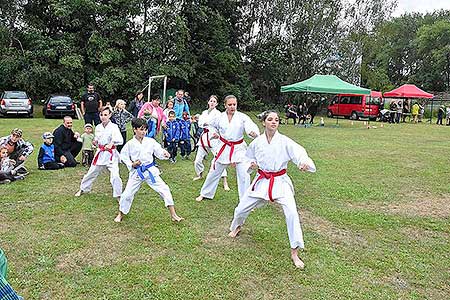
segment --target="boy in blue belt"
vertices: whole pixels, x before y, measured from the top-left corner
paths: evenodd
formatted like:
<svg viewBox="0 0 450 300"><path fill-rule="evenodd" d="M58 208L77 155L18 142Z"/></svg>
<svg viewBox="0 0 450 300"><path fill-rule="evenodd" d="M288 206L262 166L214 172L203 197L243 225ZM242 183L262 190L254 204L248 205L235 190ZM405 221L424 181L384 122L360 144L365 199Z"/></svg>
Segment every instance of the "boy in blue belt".
<svg viewBox="0 0 450 300"><path fill-rule="evenodd" d="M175 119L175 113L174 111L170 111L168 115L168 119L169 119L166 123L166 127L164 130L164 135L166 139L167 145L167 150L170 154L170 161L173 163L177 162L176 161L177 149L177 145L179 141L180 137L180 126L179 122Z"/></svg>
<svg viewBox="0 0 450 300"><path fill-rule="evenodd" d="M53 140L54 136L51 132L45 132L42 137L44 142L40 148L38 156L38 168L42 170L52 170L64 168L64 164L62 163L57 163L55 157L55 148L53 144Z"/></svg>

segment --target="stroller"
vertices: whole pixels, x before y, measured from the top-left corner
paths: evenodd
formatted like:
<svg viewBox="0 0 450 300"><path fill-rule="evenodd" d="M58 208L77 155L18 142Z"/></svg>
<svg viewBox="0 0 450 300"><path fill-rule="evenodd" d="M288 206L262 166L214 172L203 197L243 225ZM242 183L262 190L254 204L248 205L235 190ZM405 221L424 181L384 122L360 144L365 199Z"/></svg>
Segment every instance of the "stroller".
<svg viewBox="0 0 450 300"><path fill-rule="evenodd" d="M384 109L379 112L379 118L381 122L389 122L390 120L390 110L388 109Z"/></svg>

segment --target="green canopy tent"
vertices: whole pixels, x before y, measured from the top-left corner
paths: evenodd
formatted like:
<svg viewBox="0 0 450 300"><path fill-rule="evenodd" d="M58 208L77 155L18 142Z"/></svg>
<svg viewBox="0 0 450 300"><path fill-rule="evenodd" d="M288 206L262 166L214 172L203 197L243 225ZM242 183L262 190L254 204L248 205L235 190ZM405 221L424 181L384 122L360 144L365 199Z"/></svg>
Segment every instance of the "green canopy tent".
<svg viewBox="0 0 450 300"><path fill-rule="evenodd" d="M287 92L305 92L318 93L343 94L347 94L370 95L370 89L362 88L344 81L338 77L334 75L321 75L317 74L306 80L296 83L290 85L282 86L281 91L282 93Z"/></svg>
<svg viewBox="0 0 450 300"><path fill-rule="evenodd" d="M341 94L351 94L366 95L370 95L371 89L362 88L344 81L338 77L334 75L324 75L316 74L310 78L300 82L289 85L283 86L281 88L281 93L290 92L303 92L318 93ZM338 124L338 118L337 121Z"/></svg>

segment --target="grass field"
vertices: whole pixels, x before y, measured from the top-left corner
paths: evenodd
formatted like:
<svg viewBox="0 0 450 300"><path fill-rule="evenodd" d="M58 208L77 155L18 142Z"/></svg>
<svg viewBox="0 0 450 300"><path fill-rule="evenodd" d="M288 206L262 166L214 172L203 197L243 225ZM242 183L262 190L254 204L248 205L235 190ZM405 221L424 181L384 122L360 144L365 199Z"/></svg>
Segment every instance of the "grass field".
<svg viewBox="0 0 450 300"><path fill-rule="evenodd" d="M326 119L326 127L301 128L283 125L280 130L304 146L319 170L314 174L298 172L292 164L288 170L296 189L296 197L307 247L301 255L306 265L305 271L296 270L290 260L288 239L282 212L277 205L269 205L251 214L241 235L234 241L226 236L238 198L234 169L229 172L232 191L226 192L219 187L215 200L198 203L194 201L203 182L192 182L193 172L192 161L178 161L174 166L165 161L159 163L163 171L162 177L171 188L178 213L187 220L179 224L172 223L160 198L145 185L137 195L131 211L122 224L112 222L117 210L107 176L99 178L92 193L78 198L73 197L86 170L80 167L58 171L38 171L36 157L43 132L55 128L62 120L29 119L0 119L0 136L8 135L10 128L20 126L37 148L28 163L31 173L25 181L0 186L0 246L4 249L9 261L9 281L17 291L27 299L450 299L450 183L450 127L425 124L388 125L368 130L361 121L351 125L348 120L341 120L339 128L331 127L334 121ZM122 164L121 174L125 184L127 176L126 168ZM75 129L81 130L83 123L75 120Z"/></svg>

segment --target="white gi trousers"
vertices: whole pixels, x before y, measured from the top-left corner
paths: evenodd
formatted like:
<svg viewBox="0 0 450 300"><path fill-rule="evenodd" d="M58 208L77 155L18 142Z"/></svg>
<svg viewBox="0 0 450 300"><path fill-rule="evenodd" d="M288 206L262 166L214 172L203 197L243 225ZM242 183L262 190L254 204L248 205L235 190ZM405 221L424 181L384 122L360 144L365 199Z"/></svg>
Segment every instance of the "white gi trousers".
<svg viewBox="0 0 450 300"><path fill-rule="evenodd" d="M142 183L145 182L156 192L157 192L164 201L166 207L174 205L173 197L169 188L167 184L163 181L159 175L154 175L155 183L152 183L151 179L147 177L147 175L145 179L141 179L137 174L137 172L131 172L126 187L121 197L119 205L120 205L119 210L124 214L128 214L132 204L135 195L140 188Z"/></svg>
<svg viewBox="0 0 450 300"><path fill-rule="evenodd" d="M194 168L197 175L198 177L203 172L205 168L203 162L203 161L208 154L209 152L204 149L200 144L197 149L197 151L194 163ZM221 177L227 177L227 171L225 168L221 175Z"/></svg>
<svg viewBox="0 0 450 300"><path fill-rule="evenodd" d="M102 170L107 169L110 173L110 182L112 186L113 190L113 197L120 197L122 193L122 181L119 174L119 168L118 163L113 163L106 165L91 165L88 171L84 176L81 182L80 187L80 191L87 192L91 191L92 186L95 180L98 176Z"/></svg>
<svg viewBox="0 0 450 300"><path fill-rule="evenodd" d="M304 249L304 241L298 213L293 193L286 189L286 196L279 198L273 200L281 205L286 219L287 230L291 249L299 248ZM234 231L238 226L242 226L250 213L254 208L264 206L269 200L262 198L249 196L249 194L245 193L244 197L241 198L237 207L235 208L234 217L230 227L230 231Z"/></svg>
<svg viewBox="0 0 450 300"><path fill-rule="evenodd" d="M200 195L205 198L213 199L215 195L219 182L224 170L230 165L228 164L222 164L218 162L215 162L215 168L211 167L203 185L200 192ZM239 199L241 199L246 191L250 184L250 176L247 171L250 164L246 162L236 163L236 170ZM212 166L214 163L214 157L211 164Z"/></svg>

